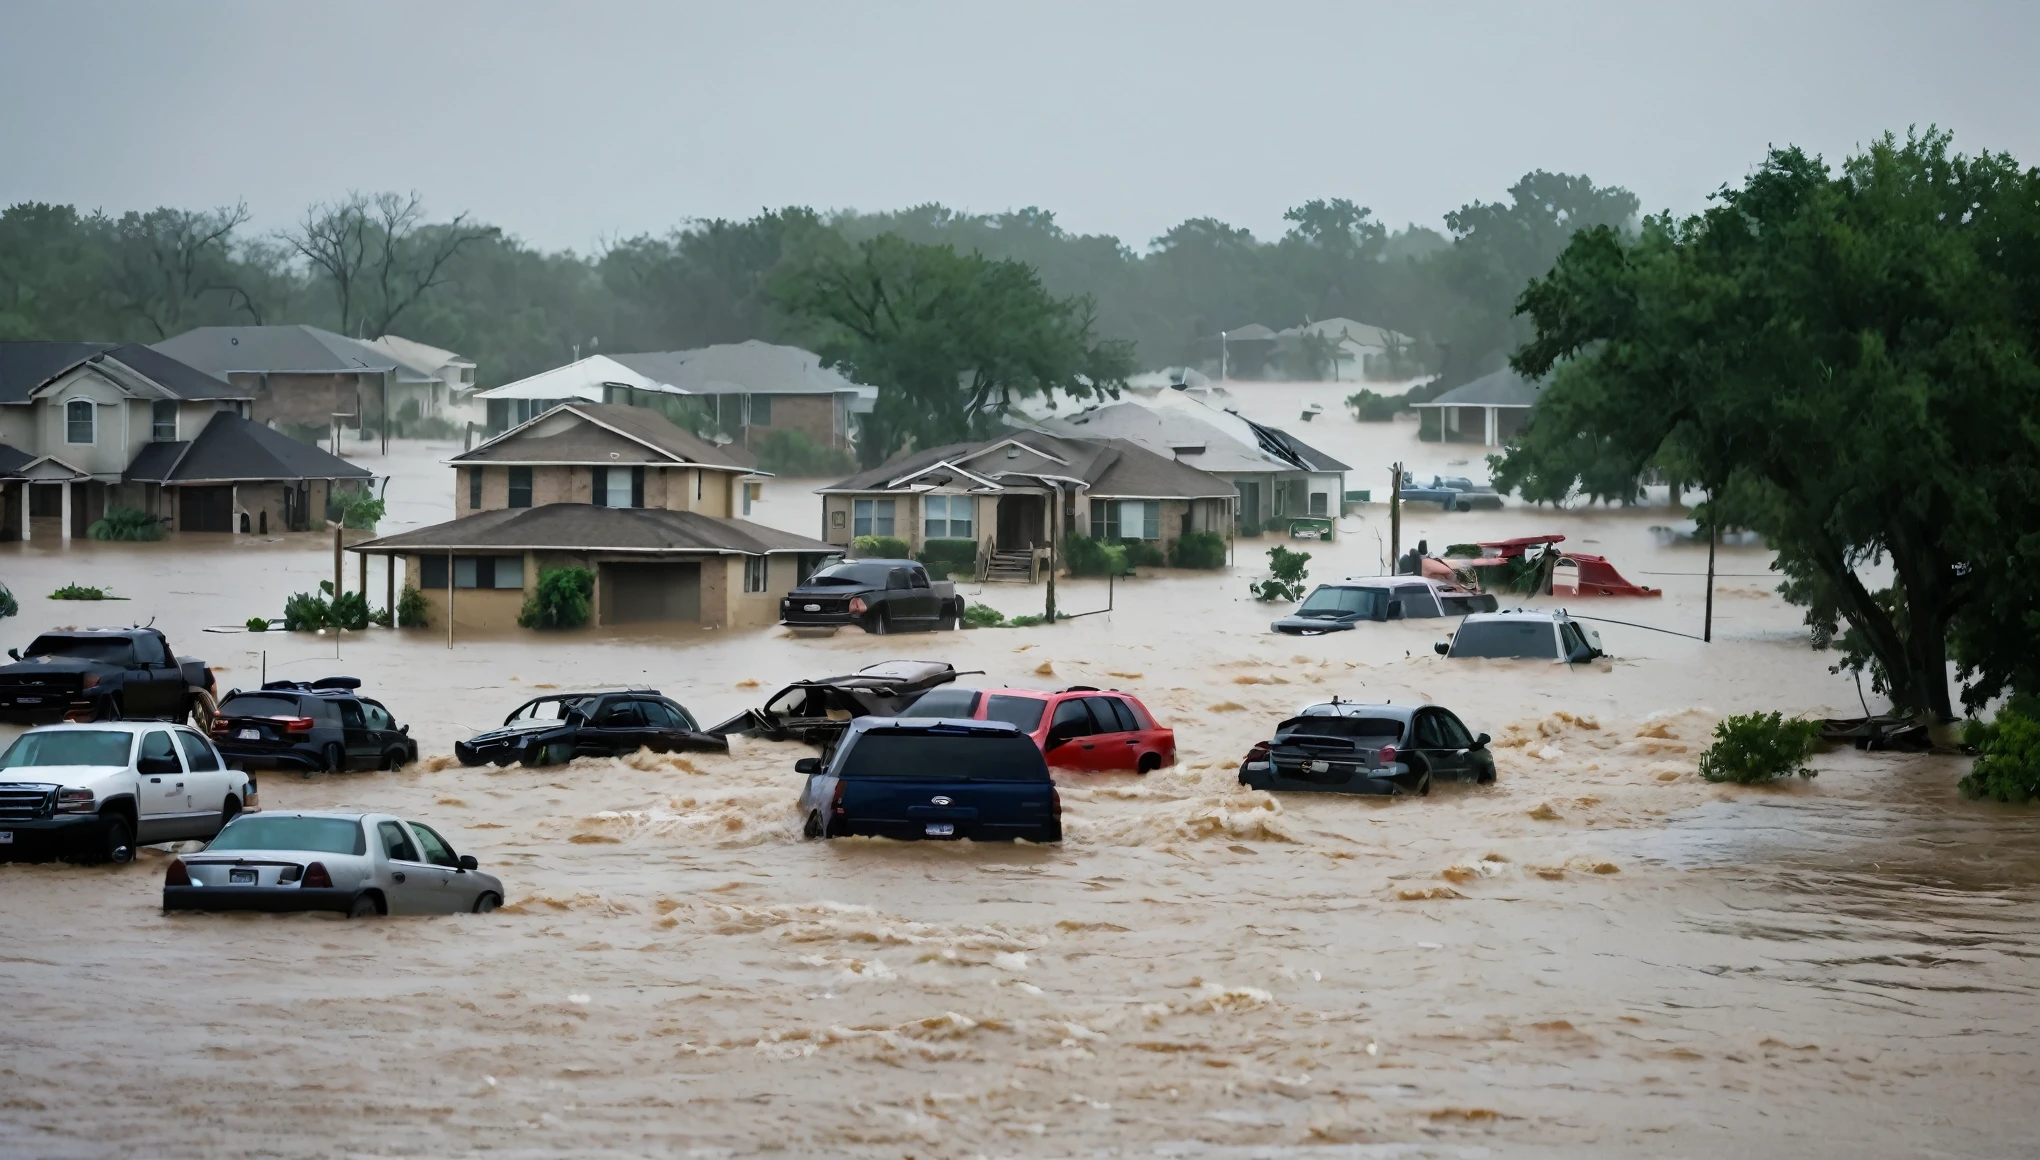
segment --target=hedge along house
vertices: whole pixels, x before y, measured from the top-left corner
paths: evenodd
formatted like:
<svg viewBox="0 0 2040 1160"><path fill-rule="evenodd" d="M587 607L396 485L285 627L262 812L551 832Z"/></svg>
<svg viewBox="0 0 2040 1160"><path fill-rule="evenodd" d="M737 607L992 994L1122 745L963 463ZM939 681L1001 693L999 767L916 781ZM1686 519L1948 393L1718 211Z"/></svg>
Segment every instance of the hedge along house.
<svg viewBox="0 0 2040 1160"><path fill-rule="evenodd" d="M1165 553L1186 531L1212 532L1232 537L1236 492L1226 481L1121 439L1078 437L1023 430L995 440L944 446L917 452L823 488L823 539L847 547L856 536L890 536L904 540L918 554L932 540L969 540L977 544L978 574L987 579L1039 581L1048 562L1052 505L1060 495L1062 518L1054 534L1151 541Z"/></svg>
<svg viewBox="0 0 2040 1160"><path fill-rule="evenodd" d="M711 628L765 626L778 619L778 599L833 551L830 545L735 518L745 481L757 474L745 452L705 441L645 407L572 401L562 404L448 461L455 471L456 520L355 545L350 551L404 559L404 574L427 599L429 624L459 627L490 630L511 627L543 571L566 566L595 573L592 622L603 627L670 622Z"/></svg>
<svg viewBox="0 0 2040 1160"><path fill-rule="evenodd" d="M1442 393L1429 402L1410 405L1419 413L1419 438L1423 440L1501 446L1527 425L1544 386L1504 368Z"/></svg>

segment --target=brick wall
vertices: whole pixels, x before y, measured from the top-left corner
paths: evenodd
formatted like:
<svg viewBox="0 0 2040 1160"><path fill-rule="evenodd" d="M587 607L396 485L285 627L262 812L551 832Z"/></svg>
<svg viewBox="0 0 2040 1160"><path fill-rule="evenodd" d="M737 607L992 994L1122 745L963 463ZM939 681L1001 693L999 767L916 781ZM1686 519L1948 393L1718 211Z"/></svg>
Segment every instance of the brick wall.
<svg viewBox="0 0 2040 1160"><path fill-rule="evenodd" d="M745 444L753 447L767 432L783 430L797 431L819 445L831 447L842 446L844 441L836 429L834 396L826 394L776 394L771 396L771 423L755 424L745 429ZM757 399L765 396L753 395L754 405Z"/></svg>

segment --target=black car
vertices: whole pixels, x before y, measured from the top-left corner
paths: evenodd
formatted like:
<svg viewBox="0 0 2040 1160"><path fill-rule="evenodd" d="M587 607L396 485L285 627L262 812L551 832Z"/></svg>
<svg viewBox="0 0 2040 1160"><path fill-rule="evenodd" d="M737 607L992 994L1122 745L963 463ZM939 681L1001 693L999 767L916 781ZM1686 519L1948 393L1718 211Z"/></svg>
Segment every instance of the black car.
<svg viewBox="0 0 2040 1160"><path fill-rule="evenodd" d="M306 773L369 769L393 770L418 760L417 743L408 736L408 725L399 725L381 703L359 695L360 679L338 675L308 682L282 680L267 682L258 691L231 690L221 704L211 733L219 750L235 767L296 769Z"/></svg>
<svg viewBox="0 0 2040 1160"><path fill-rule="evenodd" d="M1354 703L1336 700L1311 706L1277 725L1273 739L1255 744L1241 764L1237 780L1247 788L1275 791L1308 791L1356 794L1427 795L1435 779L1492 783L1496 777L1488 734L1472 735L1456 715L1439 706Z"/></svg>
<svg viewBox="0 0 2040 1160"><path fill-rule="evenodd" d="M779 691L759 709L747 710L711 728L710 732L722 736L737 733L754 738L803 741L827 749L856 719L866 716L896 716L929 690L954 681L958 672L947 662L894 660L868 666L853 674L796 682Z"/></svg>
<svg viewBox="0 0 2040 1160"><path fill-rule="evenodd" d="M215 683L206 663L199 659L175 656L163 632L146 628L65 630L40 634L24 649L8 650L15 663L0 666L0 721L19 724L132 719L182 720L211 712Z"/></svg>
<svg viewBox="0 0 2040 1160"><path fill-rule="evenodd" d="M465 765L521 763L530 766L563 763L577 756L621 756L645 747L656 752L701 751L728 752L727 739L704 732L686 709L653 689L616 692L554 694L529 700L506 717L502 727L485 731L455 745L456 758Z"/></svg>
<svg viewBox="0 0 2040 1160"><path fill-rule="evenodd" d="M1061 801L1040 749L1019 727L1005 721L864 717L852 723L830 756L797 760L794 770L808 778L800 799L806 838L864 835L901 839L1062 841Z"/></svg>
<svg viewBox="0 0 2040 1160"><path fill-rule="evenodd" d="M1272 622L1271 629L1284 634L1310 636L1353 629L1359 622L1461 615L1493 611L1498 603L1493 595L1470 592L1455 585L1417 576L1357 578L1317 586L1291 615Z"/></svg>
<svg viewBox="0 0 2040 1160"><path fill-rule="evenodd" d="M961 626L965 603L949 579L932 580L924 564L908 559L866 559L843 561L826 565L781 599L780 623L797 628L856 625L873 634L918 630L951 630Z"/></svg>

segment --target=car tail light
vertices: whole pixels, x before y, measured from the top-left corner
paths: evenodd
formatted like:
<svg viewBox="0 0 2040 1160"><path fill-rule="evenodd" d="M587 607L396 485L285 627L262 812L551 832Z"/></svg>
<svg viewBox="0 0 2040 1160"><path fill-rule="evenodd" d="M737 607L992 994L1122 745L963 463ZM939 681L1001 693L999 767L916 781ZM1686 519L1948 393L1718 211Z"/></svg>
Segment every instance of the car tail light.
<svg viewBox="0 0 2040 1160"><path fill-rule="evenodd" d="M866 612L868 607L866 603L861 596L853 596L850 600L847 607L849 612L854 615L860 615Z"/></svg>
<svg viewBox="0 0 2040 1160"><path fill-rule="evenodd" d="M314 862L308 864L305 868L301 884L302 888L332 888L333 883L329 872L322 862Z"/></svg>
<svg viewBox="0 0 2040 1160"><path fill-rule="evenodd" d="M210 730L213 735L224 736L228 734L230 728L228 719L222 716L215 716Z"/></svg>
<svg viewBox="0 0 2040 1160"><path fill-rule="evenodd" d="M833 815L841 815L845 814L845 807L842 805L845 787L844 782L839 779L836 783L832 797L831 810Z"/></svg>
<svg viewBox="0 0 2040 1160"><path fill-rule="evenodd" d="M1396 762L1398 755L1396 747L1392 745L1384 745L1377 753L1377 764L1386 765L1391 765Z"/></svg>
<svg viewBox="0 0 2040 1160"><path fill-rule="evenodd" d="M286 731L292 734L306 734L310 732L314 724L313 719L308 717L280 719Z"/></svg>
<svg viewBox="0 0 2040 1160"><path fill-rule="evenodd" d="M91 789L67 787L59 790L57 800L56 813L93 813L95 806L95 794Z"/></svg>
<svg viewBox="0 0 2040 1160"><path fill-rule="evenodd" d="M166 871L165 886L190 886L192 882L186 864L180 859L173 859Z"/></svg>

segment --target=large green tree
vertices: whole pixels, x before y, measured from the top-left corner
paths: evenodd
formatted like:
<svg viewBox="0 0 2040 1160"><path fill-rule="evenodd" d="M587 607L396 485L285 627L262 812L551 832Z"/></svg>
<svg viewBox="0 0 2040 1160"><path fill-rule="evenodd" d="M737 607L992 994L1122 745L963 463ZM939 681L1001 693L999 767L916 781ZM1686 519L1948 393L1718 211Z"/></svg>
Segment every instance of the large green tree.
<svg viewBox="0 0 2040 1160"><path fill-rule="evenodd" d="M1972 706L2008 688L2030 688L2040 636L2040 424L2040 366L2040 177L2003 155L1956 156L1946 135L1929 131L1900 141L1888 136L1835 170L1796 149L1777 149L1740 187L1721 190L1712 209L1686 219L1650 218L1635 239L1603 226L1574 238L1552 270L1520 298L1535 335L1514 360L1523 373L1554 376L1531 427L1500 461L1497 482L1540 500L1613 485L1667 459L1711 491L1703 519L1755 526L1776 546L1787 597L1805 606L1816 641L1835 640L1849 666L1866 667L1895 704L1933 720L1950 718L1950 644Z"/></svg>
<svg viewBox="0 0 2040 1160"><path fill-rule="evenodd" d="M987 436L1023 400L1060 394L1083 400L1115 393L1134 366L1130 344L1097 336L1091 301L1050 295L1029 265L882 235L852 246L838 247L784 273L774 288L782 307L817 324L821 353L853 379L879 388L879 398L860 430L859 453L866 465L875 465L905 446L924 447Z"/></svg>

